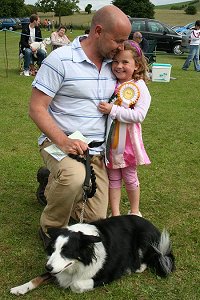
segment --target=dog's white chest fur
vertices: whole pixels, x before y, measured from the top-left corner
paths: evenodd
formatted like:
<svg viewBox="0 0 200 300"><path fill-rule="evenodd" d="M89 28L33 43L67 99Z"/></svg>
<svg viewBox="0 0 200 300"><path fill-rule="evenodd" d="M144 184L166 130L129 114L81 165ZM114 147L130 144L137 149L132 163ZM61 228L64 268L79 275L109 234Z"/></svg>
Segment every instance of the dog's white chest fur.
<svg viewBox="0 0 200 300"><path fill-rule="evenodd" d="M60 236L57 240L55 246L55 251L49 259L46 265L50 264L57 274L55 275L60 286L64 288L70 287L72 291L79 293L89 290L93 289L94 286L93 281L91 278L102 268L106 258L106 252L102 242L96 243L94 247L95 247L95 256L89 265L84 265L81 261L68 258L61 255L61 248L69 242L67 237ZM76 224L72 226L71 225L70 229L75 232L81 232L85 234L90 235L98 236L97 230L95 226L89 226L86 224Z"/></svg>

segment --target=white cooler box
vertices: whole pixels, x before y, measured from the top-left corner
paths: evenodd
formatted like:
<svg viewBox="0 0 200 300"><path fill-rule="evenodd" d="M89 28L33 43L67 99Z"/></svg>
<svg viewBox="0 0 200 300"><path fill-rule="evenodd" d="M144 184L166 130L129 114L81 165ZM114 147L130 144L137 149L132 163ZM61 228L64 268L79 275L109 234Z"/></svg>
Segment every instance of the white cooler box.
<svg viewBox="0 0 200 300"><path fill-rule="evenodd" d="M169 82L170 80L171 69L172 65L170 64L154 63L152 65L152 81L157 82Z"/></svg>

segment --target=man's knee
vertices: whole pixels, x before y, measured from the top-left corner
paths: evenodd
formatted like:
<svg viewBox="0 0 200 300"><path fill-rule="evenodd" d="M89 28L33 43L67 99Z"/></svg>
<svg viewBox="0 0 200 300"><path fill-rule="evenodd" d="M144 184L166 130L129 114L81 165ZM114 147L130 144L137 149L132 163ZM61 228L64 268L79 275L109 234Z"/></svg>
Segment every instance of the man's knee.
<svg viewBox="0 0 200 300"><path fill-rule="evenodd" d="M39 60L44 60L42 59L46 58L47 54L46 51L45 51L42 49L38 49L37 52L37 57L41 59Z"/></svg>
<svg viewBox="0 0 200 300"><path fill-rule="evenodd" d="M65 188L76 191L78 189L79 191L80 187L82 187L85 177L85 170L80 168L76 170L75 168L73 171L74 172L68 172L70 171L66 168L61 168L63 169L59 169L56 180L58 180L59 185L60 184Z"/></svg>
<svg viewBox="0 0 200 300"><path fill-rule="evenodd" d="M25 48L24 51L24 55L28 55L31 56L32 54L32 50L29 48Z"/></svg>

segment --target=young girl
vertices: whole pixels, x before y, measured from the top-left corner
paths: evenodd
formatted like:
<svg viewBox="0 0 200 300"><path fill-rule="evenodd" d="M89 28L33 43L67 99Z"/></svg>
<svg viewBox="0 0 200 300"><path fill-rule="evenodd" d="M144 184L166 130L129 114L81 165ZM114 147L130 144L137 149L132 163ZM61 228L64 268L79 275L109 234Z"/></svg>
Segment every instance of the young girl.
<svg viewBox="0 0 200 300"><path fill-rule="evenodd" d="M194 67L195 71L200 72L199 54L200 38L200 20L197 20L195 23L195 28L191 31L190 38L190 47L189 54L182 68L183 70L187 70L189 67L193 59L194 65Z"/></svg>
<svg viewBox="0 0 200 300"><path fill-rule="evenodd" d="M122 179L124 181L130 204L130 214L142 216L139 210L140 188L137 173L137 165L150 164L150 161L145 151L142 138L141 124L145 118L149 108L151 100L151 96L145 83L148 79L147 74L148 69L146 60L140 48L135 44L130 41L125 43L124 50L115 55L112 65L112 70L118 80L115 91L109 102L111 103L101 102L98 109L104 114L108 114L107 134L106 159L109 181L109 196L112 215L115 216L120 215L120 203Z"/></svg>

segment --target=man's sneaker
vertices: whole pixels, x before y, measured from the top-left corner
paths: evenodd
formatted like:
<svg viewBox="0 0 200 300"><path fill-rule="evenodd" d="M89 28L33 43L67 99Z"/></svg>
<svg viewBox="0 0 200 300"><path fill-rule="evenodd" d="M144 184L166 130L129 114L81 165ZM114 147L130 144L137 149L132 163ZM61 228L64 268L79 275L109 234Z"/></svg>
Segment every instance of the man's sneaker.
<svg viewBox="0 0 200 300"><path fill-rule="evenodd" d="M29 71L30 70L24 70L23 74L25 75L23 76L30 76Z"/></svg>
<svg viewBox="0 0 200 300"><path fill-rule="evenodd" d="M39 203L44 206L47 204L46 198L44 194L46 186L48 182L48 179L50 172L46 167L40 167L37 173L37 180L39 184L39 186L36 193L36 196Z"/></svg>
<svg viewBox="0 0 200 300"><path fill-rule="evenodd" d="M39 236L41 239L43 243L44 248L48 255L51 255L53 251L52 245L51 243L52 241L49 235L45 234L45 233L41 227L40 226L39 232Z"/></svg>

